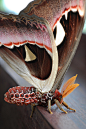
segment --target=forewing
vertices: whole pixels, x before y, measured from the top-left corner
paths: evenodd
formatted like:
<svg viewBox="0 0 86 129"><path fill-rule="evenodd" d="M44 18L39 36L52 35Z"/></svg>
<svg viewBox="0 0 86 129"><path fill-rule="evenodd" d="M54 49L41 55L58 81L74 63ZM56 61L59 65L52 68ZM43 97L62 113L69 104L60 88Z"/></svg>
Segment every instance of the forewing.
<svg viewBox="0 0 86 129"><path fill-rule="evenodd" d="M65 31L65 35L64 39L60 45L58 47L57 45L58 53L59 61L59 65L57 74L54 85L52 89L52 91L55 91L56 88L59 89L62 83L64 76L66 73L66 72L68 69L74 56L76 51L81 37L82 31L84 25L85 17L85 9L86 1L82 0L83 1L76 1L76 4L78 8L79 6L82 10L82 12L84 12L82 16L80 10L81 9L77 10L79 11L73 12L73 10L68 12L67 16L67 20L65 15L64 14L60 20L60 22L62 25ZM67 7L68 6L70 7L68 3L68 2L65 1L64 7L65 6ZM72 1L75 6L75 1L73 1L75 0L71 1L72 4Z"/></svg>
<svg viewBox="0 0 86 129"><path fill-rule="evenodd" d="M86 0L38 0L31 2L25 9L20 12L20 14L25 13L29 15L33 15L33 14L38 16L41 17L45 18L49 23L51 27L54 34L54 39L59 35L59 37L60 37L62 42L61 42L59 46L57 46L59 57L59 68L57 72L57 74L54 85L53 86L52 91L54 92L56 88L59 89L61 85L65 74L70 65L73 58L76 50L79 43L80 38L81 36L84 23L85 17ZM65 31L65 35L63 39L62 40L62 32L59 32L62 30L60 30L56 32L56 29L58 29L58 22L60 22L63 27L64 31ZM60 33L61 33L60 36L59 33ZM58 44L57 42L56 44Z"/></svg>
<svg viewBox="0 0 86 129"><path fill-rule="evenodd" d="M58 67L58 55L52 32L50 27L47 21L42 18L40 18L36 16L20 15L22 16L8 15L4 15L0 14L0 47L0 55L16 72L25 79L38 89L41 93L50 91L53 85L56 75ZM28 57L28 53L30 53L30 57L32 58L31 51L36 57L36 58L30 61L29 61ZM27 55L27 60L26 58ZM29 48L29 52L28 50Z"/></svg>
<svg viewBox="0 0 86 129"><path fill-rule="evenodd" d="M86 0L36 0L34 1L33 1L27 5L27 7L23 9L20 13L21 14L26 13L24 14L32 15L33 15L33 14L37 16L42 17L48 21L53 31L53 29L56 23L60 18L61 20L62 15L67 14L68 11L69 13L71 9L73 12L76 12L76 10L81 14L79 15L83 15L85 10L84 10L85 8Z"/></svg>

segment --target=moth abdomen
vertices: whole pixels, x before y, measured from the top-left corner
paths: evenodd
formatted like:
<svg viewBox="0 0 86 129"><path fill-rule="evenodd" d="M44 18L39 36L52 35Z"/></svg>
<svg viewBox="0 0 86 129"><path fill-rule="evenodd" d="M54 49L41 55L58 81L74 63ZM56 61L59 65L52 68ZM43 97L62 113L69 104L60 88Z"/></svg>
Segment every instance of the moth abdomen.
<svg viewBox="0 0 86 129"><path fill-rule="evenodd" d="M9 89L8 92L5 93L5 98L4 99L6 102L18 105L25 105L23 104L27 105L31 103L37 103L36 95L35 92L35 88L33 87L29 87L17 86L19 87L14 87Z"/></svg>
<svg viewBox="0 0 86 129"><path fill-rule="evenodd" d="M35 103L37 105L47 106L48 104L48 100L50 100L48 99L53 100L53 97L55 97L54 94L49 92L50 93L46 93L42 94L35 89L37 88L35 88L31 86L31 87L18 86L16 87L11 88L8 90L9 91L5 93L5 97L4 100L9 103L19 105L25 105L23 104L27 105L33 103ZM53 102L52 104L54 104Z"/></svg>

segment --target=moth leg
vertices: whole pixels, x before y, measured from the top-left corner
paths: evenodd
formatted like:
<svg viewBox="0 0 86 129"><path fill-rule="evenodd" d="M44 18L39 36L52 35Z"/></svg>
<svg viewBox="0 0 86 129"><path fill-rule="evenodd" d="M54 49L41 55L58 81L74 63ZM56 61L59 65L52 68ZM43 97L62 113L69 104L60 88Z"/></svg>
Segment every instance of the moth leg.
<svg viewBox="0 0 86 129"><path fill-rule="evenodd" d="M75 113L76 110L71 108L71 107L68 106L66 102L63 101L62 103L66 108L74 111Z"/></svg>
<svg viewBox="0 0 86 129"><path fill-rule="evenodd" d="M59 101L55 99L56 100L54 100L59 109L67 114L67 113L62 107Z"/></svg>
<svg viewBox="0 0 86 129"><path fill-rule="evenodd" d="M51 100L48 100L48 110L50 114L53 114L51 110Z"/></svg>
<svg viewBox="0 0 86 129"><path fill-rule="evenodd" d="M32 109L30 117L31 119L35 110L36 105L33 103L31 103L31 109Z"/></svg>

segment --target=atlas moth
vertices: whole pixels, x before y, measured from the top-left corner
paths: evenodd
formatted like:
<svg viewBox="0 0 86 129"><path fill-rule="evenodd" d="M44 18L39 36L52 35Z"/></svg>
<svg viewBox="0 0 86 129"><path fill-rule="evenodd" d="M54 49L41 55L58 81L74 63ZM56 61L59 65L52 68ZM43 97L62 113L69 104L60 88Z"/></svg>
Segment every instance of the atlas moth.
<svg viewBox="0 0 86 129"><path fill-rule="evenodd" d="M41 92L37 91L37 89L33 87L28 87L20 86L14 87L9 89L8 92L6 92L4 96L5 96L4 100L7 102L13 104L22 105L26 104L25 105L31 104L44 106L48 106L48 110L50 113L51 114L52 114L51 109L51 105L55 104L56 102L56 104L60 110L61 110L66 113L68 112L64 110L61 106L62 103L66 108L67 108L71 110L76 111L76 110L69 107L63 100L63 98L64 98L69 94L77 87L80 85L78 84L74 84L74 83L76 79L77 75L75 76L74 76L71 78L64 84L62 88L61 93L56 89L54 93L50 92L42 94Z"/></svg>
<svg viewBox="0 0 86 129"><path fill-rule="evenodd" d="M65 92L69 93L67 90L72 89L69 86L74 88L77 84L72 84L68 86L69 87L64 90L64 93L60 94L58 90L59 90L65 74L68 68L69 67L78 45L81 36L84 23L85 19L85 10L86 0L64 0L66 1L60 0L36 0L26 5L28 6L17 15L9 14L10 15L2 14L0 12L0 55L8 64L10 66L22 77L34 86L30 88L29 92L34 93L36 97L37 93L43 97L44 94L45 98L47 94L49 96L53 96L51 97L60 108L61 109L60 103L61 103L57 97L59 97L59 95L57 95L56 99L52 97L57 93L61 95L62 97ZM14 91L16 90L15 95L18 91L19 95L18 98L20 99L19 97L21 92L25 91L24 95L26 95L27 87L25 88L21 86L10 89L7 93L7 96L11 94L10 90L11 91L12 91L14 96ZM51 114L51 104L50 104L52 100L48 97L48 109ZM34 91L36 87L37 91L38 92L32 92L32 88ZM24 96L24 104L26 98ZM37 99L39 98L35 98L38 103ZM15 101L16 94L14 98ZM5 100L9 100L7 99L5 98ZM63 105L67 105L66 103ZM36 104L35 100L34 101Z"/></svg>

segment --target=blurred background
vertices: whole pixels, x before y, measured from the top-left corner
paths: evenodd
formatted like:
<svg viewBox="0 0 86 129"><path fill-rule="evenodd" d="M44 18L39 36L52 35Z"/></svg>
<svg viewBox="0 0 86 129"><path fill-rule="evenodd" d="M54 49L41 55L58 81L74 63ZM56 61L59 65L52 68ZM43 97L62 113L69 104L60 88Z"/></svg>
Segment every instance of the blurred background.
<svg viewBox="0 0 86 129"><path fill-rule="evenodd" d="M63 83L67 80L67 78L72 76L79 73L78 72L78 71L75 70L77 67L80 71L80 73L83 73L82 78L84 75L84 69L86 65L86 59L85 61L86 56L85 49L86 48L85 43L84 43L83 43L79 45L78 51L77 51L72 63L69 70L68 69L68 73L67 73ZM28 3L32 1L33 0L0 0L0 11L3 12L15 14L17 14L23 9L27 6ZM25 85L27 86L29 85L28 82L27 82L12 70L0 57L0 65L5 69L8 74L9 72L9 74L17 83L17 84L25 86ZM85 20L84 30L83 28L83 34L85 38L86 36L86 22ZM82 40L85 40L84 42L86 41L86 38L84 39L82 37Z"/></svg>

